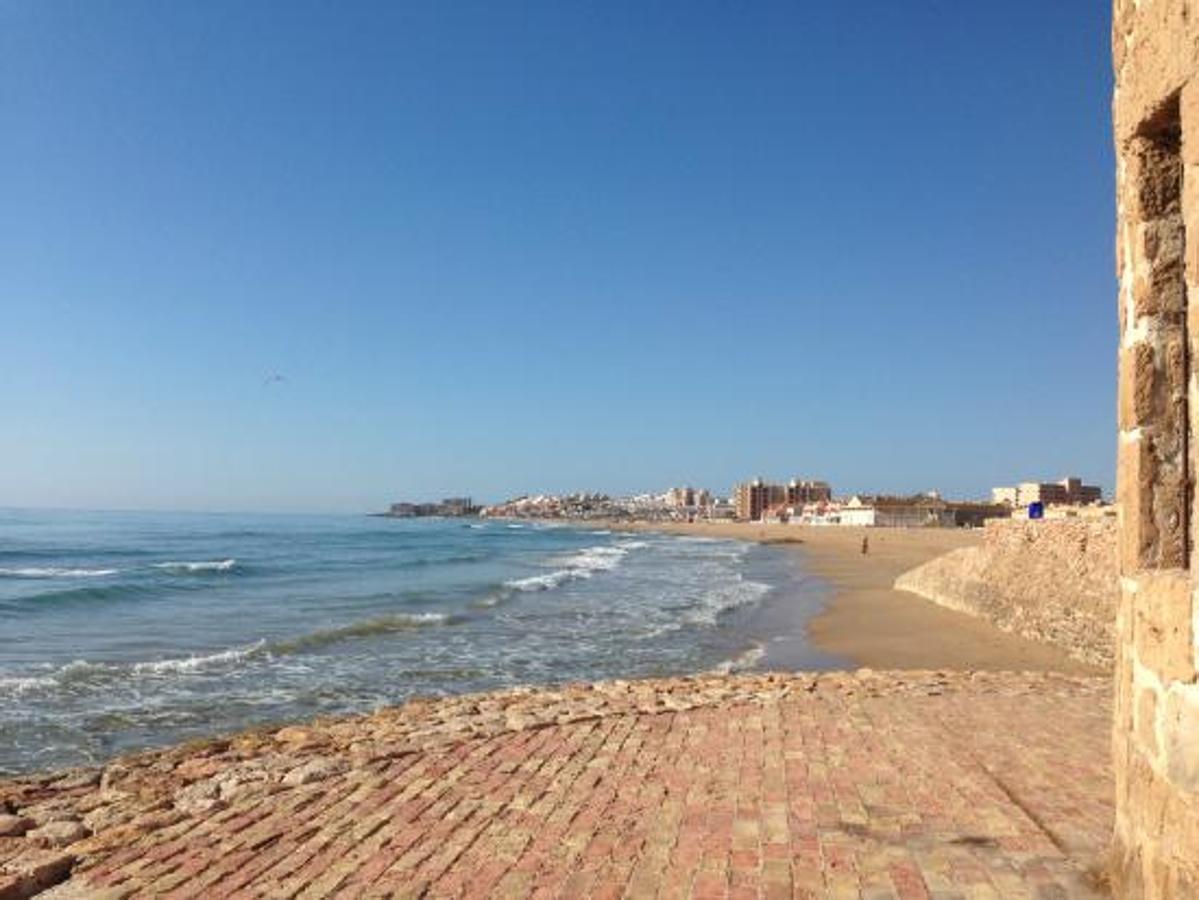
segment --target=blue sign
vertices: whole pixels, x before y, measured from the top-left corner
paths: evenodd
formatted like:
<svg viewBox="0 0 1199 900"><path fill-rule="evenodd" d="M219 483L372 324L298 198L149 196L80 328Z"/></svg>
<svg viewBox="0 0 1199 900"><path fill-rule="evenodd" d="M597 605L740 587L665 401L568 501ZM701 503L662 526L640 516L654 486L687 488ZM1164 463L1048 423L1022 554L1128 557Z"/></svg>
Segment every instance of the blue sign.
<svg viewBox="0 0 1199 900"><path fill-rule="evenodd" d="M1029 504L1028 509L1028 519L1044 519L1044 506L1042 502L1034 502Z"/></svg>

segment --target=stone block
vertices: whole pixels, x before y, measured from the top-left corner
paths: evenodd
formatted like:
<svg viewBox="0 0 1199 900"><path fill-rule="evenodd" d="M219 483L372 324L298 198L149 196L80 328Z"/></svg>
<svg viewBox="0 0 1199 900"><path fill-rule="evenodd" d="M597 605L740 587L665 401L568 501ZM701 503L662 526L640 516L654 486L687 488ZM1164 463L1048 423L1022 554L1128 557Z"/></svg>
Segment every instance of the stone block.
<svg viewBox="0 0 1199 900"><path fill-rule="evenodd" d="M1151 758L1156 758L1158 751L1156 732L1157 702L1157 692L1154 688L1144 687L1138 693L1135 715L1135 734L1141 750Z"/></svg>
<svg viewBox="0 0 1199 900"><path fill-rule="evenodd" d="M1132 221L1142 222L1181 214L1182 169L1181 160L1176 148L1167 140L1160 140L1147 137L1136 137L1131 141L1125 160L1128 167L1129 206L1126 213Z"/></svg>
<svg viewBox="0 0 1199 900"><path fill-rule="evenodd" d="M1157 376L1152 345L1143 342L1120 350L1119 359L1119 381L1118 385L1119 425L1121 429L1130 429L1149 424L1153 420L1155 387Z"/></svg>
<svg viewBox="0 0 1199 900"><path fill-rule="evenodd" d="M1184 165L1199 165L1199 82L1193 81L1184 86L1179 95L1179 117L1182 135L1181 157Z"/></svg>
<svg viewBox="0 0 1199 900"><path fill-rule="evenodd" d="M1158 546L1153 567L1163 569L1184 568L1188 563L1187 540L1187 508L1189 500L1188 486L1186 482L1187 464L1184 459L1171 459L1169 467L1158 460L1159 482L1155 484L1152 499L1152 513L1158 534Z"/></svg>
<svg viewBox="0 0 1199 900"><path fill-rule="evenodd" d="M1126 574L1133 574L1153 565L1154 549L1157 543L1158 535L1152 512L1152 493L1157 471L1151 436L1144 435L1138 439L1122 442L1119 451L1117 489L1123 521L1120 538L1121 570Z"/></svg>
<svg viewBox="0 0 1199 900"><path fill-rule="evenodd" d="M1164 572L1142 577L1133 604L1134 621L1133 626L1137 659L1140 664L1152 670L1166 685L1174 681L1191 682L1194 678L1194 648L1192 632L1192 586L1189 572Z"/></svg>
<svg viewBox="0 0 1199 900"><path fill-rule="evenodd" d="M1186 288L1183 271L1183 254L1182 231L1180 223L1178 227L1158 228L1160 243L1155 246L1159 254L1146 273L1141 274L1134 283L1135 308L1139 315L1160 316L1180 324L1186 308Z"/></svg>
<svg viewBox="0 0 1199 900"><path fill-rule="evenodd" d="M1167 773L1171 783L1181 790L1193 795L1194 800L1199 801L1199 685L1174 685L1166 694L1163 713L1163 750Z"/></svg>
<svg viewBox="0 0 1199 900"><path fill-rule="evenodd" d="M1175 227L1163 227L1168 224L1159 221L1156 226L1146 231L1155 235L1156 242L1149 248L1158 254L1149 267L1138 275L1133 285L1134 309L1138 316L1162 317L1180 323L1186 308L1186 292L1183 271L1183 250L1181 222Z"/></svg>

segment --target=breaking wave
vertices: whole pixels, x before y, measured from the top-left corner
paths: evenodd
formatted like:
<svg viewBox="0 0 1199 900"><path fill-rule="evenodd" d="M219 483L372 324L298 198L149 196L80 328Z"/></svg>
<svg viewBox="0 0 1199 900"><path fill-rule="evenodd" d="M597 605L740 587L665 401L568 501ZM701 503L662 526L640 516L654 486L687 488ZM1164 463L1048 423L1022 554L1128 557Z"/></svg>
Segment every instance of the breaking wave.
<svg viewBox="0 0 1199 900"><path fill-rule="evenodd" d="M104 688L115 681L225 671L248 661L298 653L347 640L370 637L453 623L456 617L438 612L388 615L343 626L319 630L293 638L271 641L260 639L250 644L210 653L143 661L116 663L76 660L44 674L0 676L0 694L19 695L31 692L76 687Z"/></svg>
<svg viewBox="0 0 1199 900"><path fill-rule="evenodd" d="M237 567L237 560L230 558L225 560L205 561L171 561L153 564L153 568L179 573L227 572Z"/></svg>
<svg viewBox="0 0 1199 900"><path fill-rule="evenodd" d="M631 549L644 546L644 542L626 542L625 545L589 547L554 559L553 562L565 567L547 573L506 581L503 586L514 591L540 591L551 590L571 581L591 578L594 574L616 568Z"/></svg>
<svg viewBox="0 0 1199 900"><path fill-rule="evenodd" d="M715 666L712 671L721 674L733 674L752 670L761 660L765 654L765 647L761 644L756 644L744 652Z"/></svg>
<svg viewBox="0 0 1199 900"><path fill-rule="evenodd" d="M730 584L711 590L684 616L684 620L692 624L715 625L722 615L736 608L757 602L763 598L771 589L770 585L755 581L745 580L738 576L738 580Z"/></svg>
<svg viewBox="0 0 1199 900"><path fill-rule="evenodd" d="M223 666L253 657L263 651L266 645L263 639L243 648L236 648L205 655L194 655L189 657L139 662L132 665L131 670L134 675L158 675L201 671L210 668Z"/></svg>
<svg viewBox="0 0 1199 900"><path fill-rule="evenodd" d="M110 568L81 568L59 567L16 567L12 568L0 568L0 577L33 579L52 578L81 578L110 576L118 573L120 569Z"/></svg>
<svg viewBox="0 0 1199 900"><path fill-rule="evenodd" d="M265 646L266 652L273 654L289 654L357 638L366 638L434 626L451 624L459 620L450 614L425 612L427 613L398 613L315 631L295 638L271 642Z"/></svg>

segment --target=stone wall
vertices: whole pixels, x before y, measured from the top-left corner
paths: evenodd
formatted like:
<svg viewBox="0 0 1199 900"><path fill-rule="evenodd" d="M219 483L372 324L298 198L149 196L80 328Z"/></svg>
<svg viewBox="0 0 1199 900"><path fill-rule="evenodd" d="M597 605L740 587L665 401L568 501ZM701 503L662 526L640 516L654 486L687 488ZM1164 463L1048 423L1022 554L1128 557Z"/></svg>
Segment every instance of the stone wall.
<svg viewBox="0 0 1199 900"><path fill-rule="evenodd" d="M1119 594L1115 520L1108 518L1029 521L994 520L987 523L982 544L955 550L899 576L895 588L911 592L941 605L986 619L1006 631L1059 647L1078 660L1109 668L1114 660L1116 608Z"/></svg>
<svg viewBox="0 0 1199 900"><path fill-rule="evenodd" d="M1119 466L1121 599L1119 611L1114 740L1117 810L1112 879L1120 897L1199 898L1199 694L1193 574L1196 404L1195 341L1199 333L1199 302L1192 308L1188 297L1199 297L1199 48L1199 4L1194 0L1115 0L1113 23L1113 56L1116 80L1113 108L1117 157L1117 275L1119 279Z"/></svg>

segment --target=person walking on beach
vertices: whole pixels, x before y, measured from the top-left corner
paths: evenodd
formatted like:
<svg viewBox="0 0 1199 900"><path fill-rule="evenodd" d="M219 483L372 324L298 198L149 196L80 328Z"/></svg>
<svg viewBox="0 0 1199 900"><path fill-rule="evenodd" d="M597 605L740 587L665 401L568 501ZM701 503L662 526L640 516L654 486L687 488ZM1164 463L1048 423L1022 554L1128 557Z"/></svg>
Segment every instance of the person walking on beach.
<svg viewBox="0 0 1199 900"><path fill-rule="evenodd" d="M864 536L862 540L861 549L861 555L868 555L868 537Z"/></svg>

